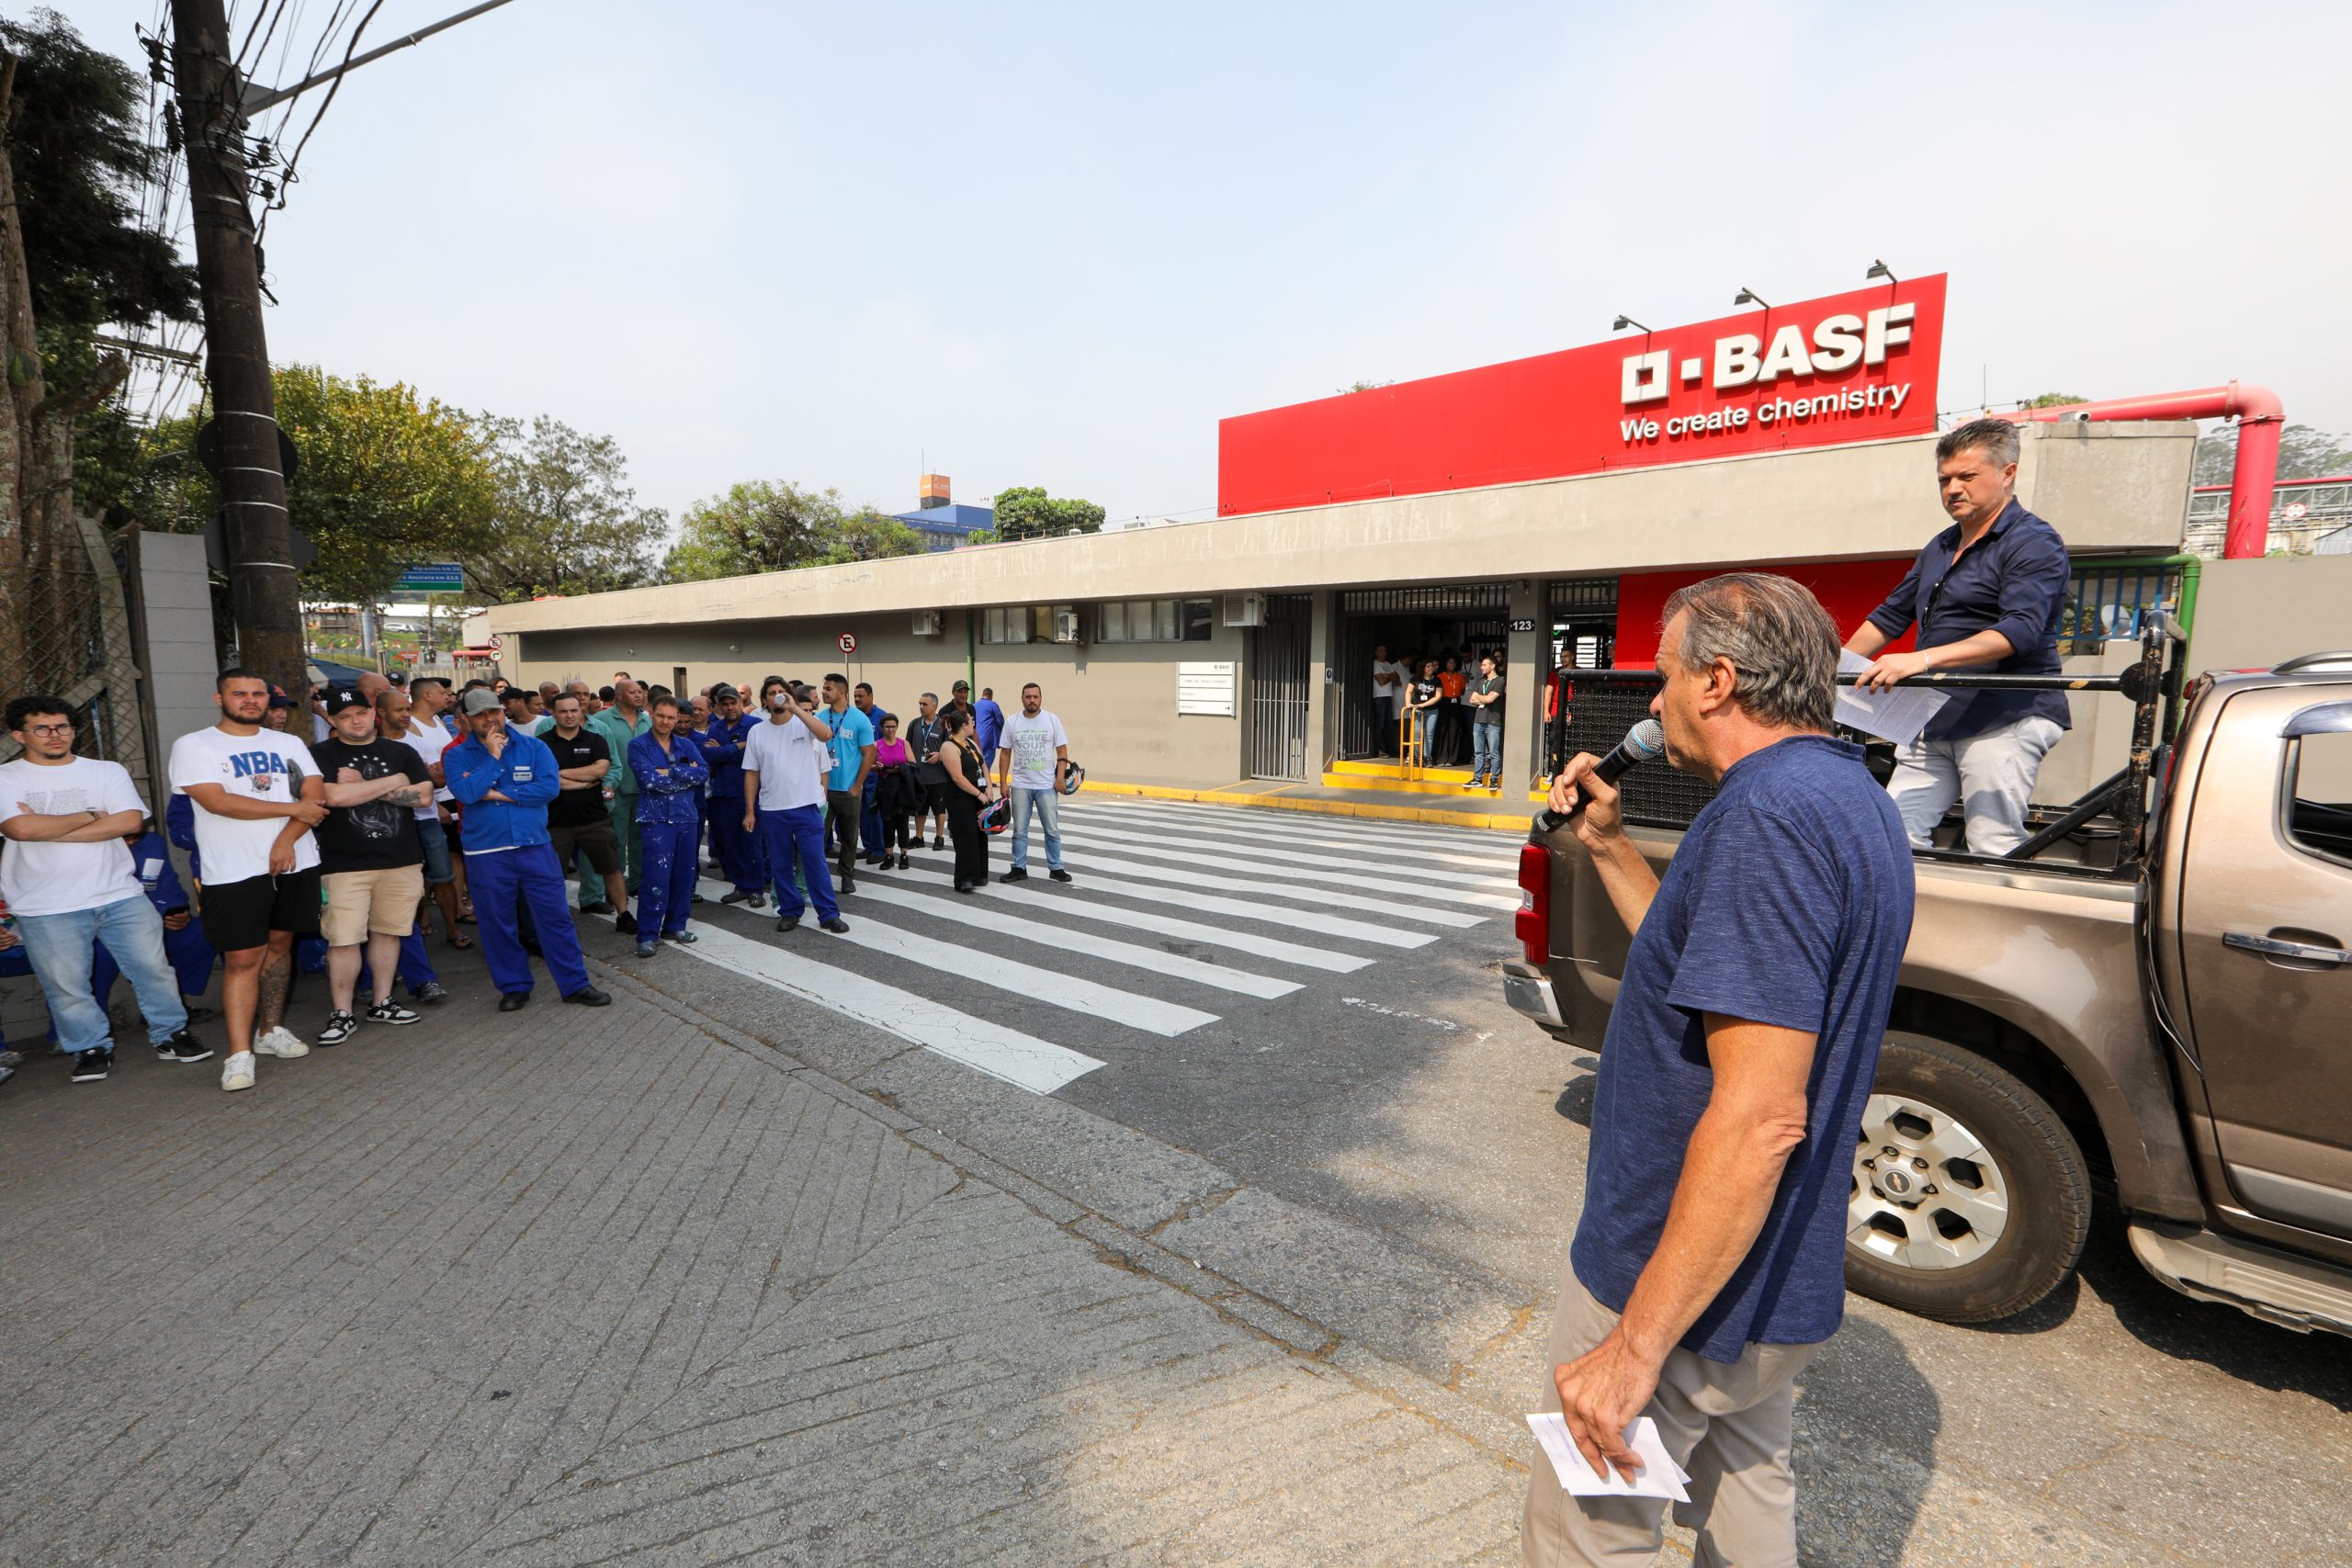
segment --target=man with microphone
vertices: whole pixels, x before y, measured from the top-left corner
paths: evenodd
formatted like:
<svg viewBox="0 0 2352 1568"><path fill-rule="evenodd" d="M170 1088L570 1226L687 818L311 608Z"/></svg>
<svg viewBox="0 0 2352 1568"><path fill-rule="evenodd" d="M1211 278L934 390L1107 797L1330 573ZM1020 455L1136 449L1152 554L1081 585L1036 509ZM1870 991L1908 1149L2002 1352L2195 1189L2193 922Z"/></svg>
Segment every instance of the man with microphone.
<svg viewBox="0 0 2352 1568"><path fill-rule="evenodd" d="M1839 645L1834 625L1807 589L1783 577L1737 572L1686 587L1668 600L1657 665L1665 680L1653 704L1669 763L1717 785L1659 878L1623 829L1617 790L1590 753L1573 758L1552 785L1550 809L1569 821L1633 942L1600 1059L1584 1199L1551 1330L1546 1404L1557 1401L1576 1446L1598 1474L1637 1472L1625 1433L1644 1415L1691 1481L1677 1518L1698 1531L1700 1562L1796 1564L1791 1442L1794 1379L1842 1321L1843 1250L1852 1151L1912 919L1913 871L1900 814L1863 765L1861 750L1829 736ZM1533 1460L1522 1535L1525 1562L1545 1567L1646 1562L1663 1540L1663 1499L1569 1495L1541 1454Z"/></svg>

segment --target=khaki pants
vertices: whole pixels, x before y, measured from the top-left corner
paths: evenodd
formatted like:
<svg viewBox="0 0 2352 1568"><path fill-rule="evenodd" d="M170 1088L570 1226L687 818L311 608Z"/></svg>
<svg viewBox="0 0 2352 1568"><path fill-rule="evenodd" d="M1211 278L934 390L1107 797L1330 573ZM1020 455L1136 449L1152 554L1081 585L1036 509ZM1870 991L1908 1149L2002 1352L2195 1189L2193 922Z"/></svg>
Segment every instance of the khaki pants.
<svg viewBox="0 0 2352 1568"><path fill-rule="evenodd" d="M1667 1359L1657 1393L1643 1413L1654 1418L1664 1447L1690 1475L1690 1504L1674 1504L1677 1521L1699 1532L1694 1562L1702 1568L1795 1568L1794 1489L1791 1453L1794 1380L1822 1346L1749 1345L1738 1364L1715 1363L1678 1347ZM1538 1449L1532 1457L1522 1537L1524 1562L1541 1568L1649 1563L1662 1543L1666 1499L1575 1497L1564 1492L1549 1461ZM1598 1346L1618 1317L1587 1291L1569 1268L1564 1269L1538 1410L1559 1409L1549 1370Z"/></svg>

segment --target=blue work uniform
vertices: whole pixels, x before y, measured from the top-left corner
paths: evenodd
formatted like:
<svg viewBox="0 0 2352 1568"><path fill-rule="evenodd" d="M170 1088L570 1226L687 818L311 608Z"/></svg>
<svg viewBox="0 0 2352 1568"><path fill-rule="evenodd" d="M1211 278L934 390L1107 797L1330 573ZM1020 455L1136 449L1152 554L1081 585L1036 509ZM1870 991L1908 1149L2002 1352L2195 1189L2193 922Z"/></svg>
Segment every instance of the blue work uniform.
<svg viewBox="0 0 2352 1568"><path fill-rule="evenodd" d="M864 788L860 823L861 845L867 859L885 858L887 847L887 831L883 814L878 804L879 767L870 771ZM877 740L884 722L895 716L876 705L865 711Z"/></svg>
<svg viewBox="0 0 2352 1568"><path fill-rule="evenodd" d="M763 720L745 713L731 721L714 716L698 738L700 753L709 773L706 813L713 852L736 891L746 894L760 894L764 885L763 856L759 838L742 828L745 805L742 765L746 738Z"/></svg>
<svg viewBox="0 0 2352 1568"><path fill-rule="evenodd" d="M629 741L628 761L639 786L635 814L643 856L637 915L640 943L684 931L697 874L698 793L708 786L709 773L695 741L684 733L673 733L666 751L658 737L649 732Z"/></svg>
<svg viewBox="0 0 2352 1568"><path fill-rule="evenodd" d="M447 786L464 809L463 843L479 939L490 974L502 995L527 994L534 986L521 931L522 912L527 908L546 966L565 997L590 987L573 921L565 880L547 830L547 807L560 790L555 756L545 743L509 724L503 753L494 757L478 736L469 735L442 759ZM507 798L488 799L493 789Z"/></svg>

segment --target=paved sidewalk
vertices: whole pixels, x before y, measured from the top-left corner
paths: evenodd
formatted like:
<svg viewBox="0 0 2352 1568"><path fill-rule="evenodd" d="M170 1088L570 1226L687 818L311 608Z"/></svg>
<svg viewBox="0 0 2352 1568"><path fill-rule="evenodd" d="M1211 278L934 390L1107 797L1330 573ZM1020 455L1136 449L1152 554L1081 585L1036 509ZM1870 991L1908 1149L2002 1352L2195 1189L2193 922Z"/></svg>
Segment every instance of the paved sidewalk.
<svg viewBox="0 0 2352 1568"><path fill-rule="evenodd" d="M1506 1425L1446 1416L1464 1401L1168 1254L1127 1224L1044 1191L875 1099L599 965L616 1006L500 1013L471 959L424 1023L263 1068L253 1093L221 1095L217 1063L171 1068L128 1049L112 1082L76 1088L38 1062L0 1097L11 1170L0 1270L9 1327L0 1365L0 1471L11 1478L0 1563L1400 1563L1515 1562L1520 1472ZM904 1044L808 1008L797 1025L831 1051L881 1061Z"/></svg>

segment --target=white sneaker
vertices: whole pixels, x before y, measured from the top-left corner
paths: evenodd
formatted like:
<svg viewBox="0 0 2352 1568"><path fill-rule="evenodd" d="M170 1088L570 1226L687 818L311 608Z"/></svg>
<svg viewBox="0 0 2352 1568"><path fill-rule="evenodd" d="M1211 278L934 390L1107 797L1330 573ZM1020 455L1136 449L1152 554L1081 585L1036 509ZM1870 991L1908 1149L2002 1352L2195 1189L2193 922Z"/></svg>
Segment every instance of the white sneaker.
<svg viewBox="0 0 2352 1568"><path fill-rule="evenodd" d="M254 1053L248 1051L231 1054L225 1061L221 1077L221 1087L224 1091L236 1091L253 1088L255 1077Z"/></svg>
<svg viewBox="0 0 2352 1568"><path fill-rule="evenodd" d="M254 1052L284 1058L296 1058L308 1055L311 1049L309 1044L281 1025L256 1038L254 1048Z"/></svg>

